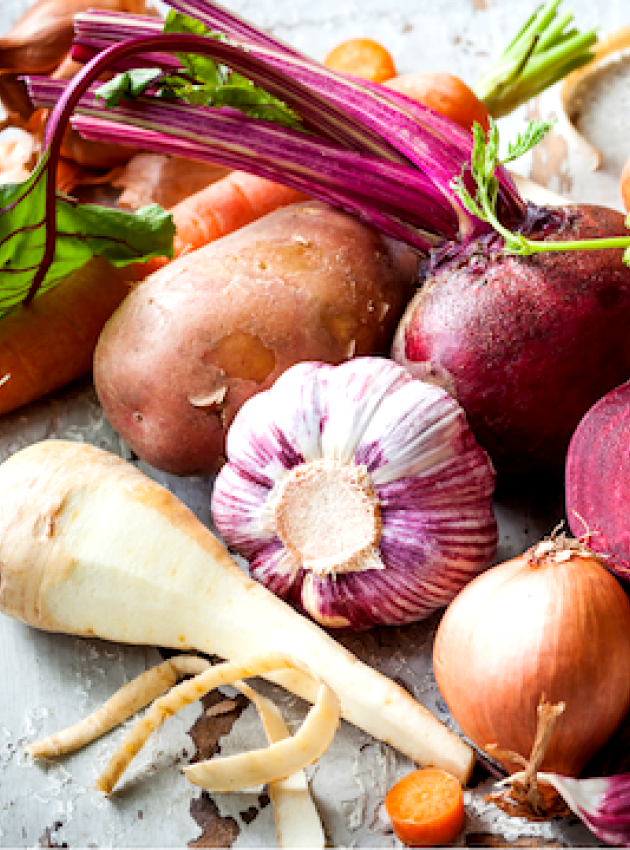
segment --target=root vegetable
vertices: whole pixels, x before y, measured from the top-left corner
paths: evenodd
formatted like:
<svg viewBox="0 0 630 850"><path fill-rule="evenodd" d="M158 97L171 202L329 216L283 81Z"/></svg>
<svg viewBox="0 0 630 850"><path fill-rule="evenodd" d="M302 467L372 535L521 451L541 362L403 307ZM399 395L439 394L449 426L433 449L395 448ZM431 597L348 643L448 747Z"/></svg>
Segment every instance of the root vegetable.
<svg viewBox="0 0 630 850"><path fill-rule="evenodd" d="M327 56L325 60L326 66L336 71L354 76L377 83L383 82L390 79L396 75L395 65L390 53L377 41L367 38L355 38L343 42L336 46Z"/></svg>
<svg viewBox="0 0 630 850"><path fill-rule="evenodd" d="M398 686L363 663L316 626L245 575L209 530L173 495L122 460L90 445L51 440L37 443L10 457L0 468L0 610L37 628L125 642L197 649L236 662L264 652L283 652L288 649L334 690L340 702L343 717L422 764L445 768L466 782L474 759L469 747ZM311 679L296 669L268 676L313 703L317 695Z"/></svg>
<svg viewBox="0 0 630 850"><path fill-rule="evenodd" d="M588 545L602 556L613 571L623 578L630 578L630 523L628 517L628 508L630 501L630 382L626 382L605 395L586 413L573 434L567 454L565 473L566 511L570 527L574 534L588 540Z"/></svg>
<svg viewBox="0 0 630 850"><path fill-rule="evenodd" d="M586 411L604 394L630 376L630 273L619 250L542 254L531 257L505 256L495 238L474 246L464 255L437 265L409 305L395 335L392 353L414 376L437 383L453 394L464 408L475 436L491 457L499 472L558 473L562 469L571 434ZM618 212L590 205L551 209L534 223L534 236L547 241L625 235L624 218Z"/></svg>
<svg viewBox="0 0 630 850"><path fill-rule="evenodd" d="M175 258L204 246L249 224L278 209L304 199L301 193L288 187L245 172L234 171L221 179L190 195L170 209L176 229L173 248ZM156 259L146 264L149 271L159 268L166 260Z"/></svg>
<svg viewBox="0 0 630 850"><path fill-rule="evenodd" d="M268 388L284 370L300 360L320 360L337 363L356 355L385 352L414 284L417 260L410 250L387 239L353 219L315 202L289 206L197 251L181 257L150 276L131 293L104 328L94 356L94 381L101 404L116 430L139 456L156 467L181 475L212 471L223 453L226 430L242 403L256 392Z"/></svg>
<svg viewBox="0 0 630 850"><path fill-rule="evenodd" d="M89 373L92 367L92 355L104 324L129 291L133 271L114 268L102 258L95 258L69 276L60 284L42 295L29 304L16 307L0 320L0 415L18 408L47 394Z"/></svg>
<svg viewBox="0 0 630 850"><path fill-rule="evenodd" d="M408 774L391 788L386 797L386 809L396 834L403 843L412 846L433 846L453 843L465 825L465 813L462 787L456 777L444 771L426 768Z"/></svg>
<svg viewBox="0 0 630 850"><path fill-rule="evenodd" d="M476 120L486 131L489 127L489 113L486 106L464 82L454 75L445 72L423 73L416 72L403 75L387 80L384 85L444 115L465 129L471 130Z"/></svg>

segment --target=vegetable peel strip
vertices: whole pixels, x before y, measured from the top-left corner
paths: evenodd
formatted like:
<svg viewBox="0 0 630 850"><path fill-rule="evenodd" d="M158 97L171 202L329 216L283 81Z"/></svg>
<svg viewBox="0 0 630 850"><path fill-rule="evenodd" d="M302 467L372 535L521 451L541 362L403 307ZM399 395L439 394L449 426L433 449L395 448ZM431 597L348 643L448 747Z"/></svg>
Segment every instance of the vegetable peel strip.
<svg viewBox="0 0 630 850"><path fill-rule="evenodd" d="M240 679L264 674L277 670L297 668L318 684L316 702L310 709L302 726L292 738L280 737L287 731L281 716L276 716L258 696L254 704L264 706L261 716L269 737L274 739L268 748L217 760L198 763L183 769L191 782L214 792L226 792L285 779L319 758L332 741L339 721L339 703L333 691L310 672L305 665L281 653L270 653L237 663L226 662L211 667L202 659L190 656L176 657L146 672L126 685L94 714L66 730L29 746L28 751L35 757L58 755L80 747L103 734L155 699L146 716L139 720L113 756L97 781L97 787L107 795L112 791L121 775L152 733L171 715L219 685L234 684L243 688ZM180 683L164 696L160 696L180 677L193 674L193 678ZM246 685L245 691L254 694Z"/></svg>
<svg viewBox="0 0 630 850"><path fill-rule="evenodd" d="M580 87L585 82L600 71L605 60L615 53L622 53L630 48L630 25L617 31L598 43L594 49L594 59L586 65L571 72L562 83L560 94L561 105L566 121L567 128L576 147L580 149L593 171L597 170L601 165L603 157L601 151L591 144L577 128L573 122L573 105Z"/></svg>
<svg viewBox="0 0 630 850"><path fill-rule="evenodd" d="M208 662L198 657L183 655L174 657L146 671L123 686L99 709L76 724L46 738L29 745L26 749L34 758L47 758L60 756L85 746L124 722L170 688L182 677L201 673L209 666Z"/></svg>
<svg viewBox="0 0 630 850"><path fill-rule="evenodd" d="M314 848L325 846L325 838L320 819L309 791L305 770L300 770L283 780L269 783L269 794L274 811L278 843L280 847L297 847L301 846ZM280 711L275 704L255 691L247 684L241 681L233 683L256 707L270 744L289 737L290 733Z"/></svg>

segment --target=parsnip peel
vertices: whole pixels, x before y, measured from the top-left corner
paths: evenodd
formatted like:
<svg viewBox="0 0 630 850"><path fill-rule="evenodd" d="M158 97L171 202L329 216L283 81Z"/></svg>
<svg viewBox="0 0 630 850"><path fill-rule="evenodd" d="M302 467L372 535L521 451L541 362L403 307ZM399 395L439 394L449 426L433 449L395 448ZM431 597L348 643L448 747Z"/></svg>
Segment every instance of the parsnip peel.
<svg viewBox="0 0 630 850"><path fill-rule="evenodd" d="M108 795L132 758L141 748L151 733L169 716L208 691L222 684L231 683L247 696L257 709L271 747L254 753L258 774L253 774L248 754L220 760L219 771L208 770L209 762L197 763L197 783L214 791L217 781L230 785L229 790L239 790L239 776L268 782L280 847L324 847L325 841L322 825L312 800L303 768L314 753L314 761L332 740L339 718L339 704L330 688L320 682L317 702L309 711L307 730L302 729L297 744L293 740L280 711L273 703L235 676L256 674L297 664L285 656L276 654L249 660L239 665L223 664L213 667L202 657L184 655L176 656L146 671L122 687L97 711L73 726L30 745L26 750L35 758L60 756L92 742L164 694L186 675L194 677L169 694L142 719L114 755L96 784ZM283 758L301 766L292 774L282 763ZM275 774L283 773L287 778L267 780L270 770ZM304 674L311 676L302 665L298 665ZM214 785L210 786L204 781L208 776ZM285 742L280 750L272 745Z"/></svg>
<svg viewBox="0 0 630 850"><path fill-rule="evenodd" d="M47 758L60 756L80 748L95 740L122 723L163 694L184 676L197 675L209 667L209 663L200 657L181 655L172 658L146 671L122 687L98 710L74 725L51 736L29 745L26 749L34 758Z"/></svg>
<svg viewBox="0 0 630 850"><path fill-rule="evenodd" d="M307 777L303 769L286 778L269 784L269 794L274 811L278 843L280 847L292 848L305 847L322 849L325 845L325 837L321 822L308 787ZM242 682L234 682L235 686L247 696L257 709L270 744L288 738L290 733L280 711L275 704Z"/></svg>
<svg viewBox="0 0 630 850"><path fill-rule="evenodd" d="M70 728L29 746L28 750L34 757L57 756L83 746L118 725L147 704L154 702L146 715L139 720L114 754L97 781L97 787L107 795L111 793L122 774L153 732L170 716L211 690L222 685L235 684L252 698L261 715L270 743L268 748L224 758L200 762L183 769L192 783L215 792L228 792L284 780L318 759L332 742L339 720L339 703L333 691L310 672L306 666L284 654L270 653L237 663L225 662L211 667L204 659L192 656L177 656L146 672L123 687L97 712ZM296 668L316 681L317 698L295 736L290 736L281 716L274 705L260 696L239 680L287 668ZM187 675L194 676L165 693L178 679Z"/></svg>

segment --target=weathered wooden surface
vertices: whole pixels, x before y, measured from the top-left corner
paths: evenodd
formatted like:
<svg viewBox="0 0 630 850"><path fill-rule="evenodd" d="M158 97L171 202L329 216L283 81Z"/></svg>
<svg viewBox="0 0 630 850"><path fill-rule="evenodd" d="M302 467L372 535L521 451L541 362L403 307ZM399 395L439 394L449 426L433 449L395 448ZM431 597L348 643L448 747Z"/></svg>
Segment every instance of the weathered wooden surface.
<svg viewBox="0 0 630 850"><path fill-rule="evenodd" d="M56 763L34 764L24 753L24 745L78 719L101 704L118 686L161 658L156 649L127 647L40 633L0 616L0 847L117 846L275 846L272 811L265 792L209 797L188 783L177 767L195 756L206 757L218 748L226 754L263 742L254 710L239 699L225 714L213 717L214 696L171 719L134 762L119 791L106 801L92 787L99 771L123 735L120 729L83 751ZM400 71L444 69L473 82L524 16L524 5L510 0L351 0L295 0L290 4L272 0L231 0L230 7L320 60L341 39L362 35L378 38L392 51ZM331 844L338 846L398 846L381 812L385 790L411 765L402 757L344 724L329 752L310 772L312 790ZM630 151L629 68L623 61L601 75L583 103L583 126L605 155L602 170L592 173L566 139L562 123L539 149L517 166L521 173L572 199L606 203L621 209L618 174ZM83 439L124 454L126 450L103 418L90 386L85 383L0 421L0 460L29 442L52 435ZM435 619L406 629L383 629L345 641L351 649L405 684L417 698L449 722L433 680L429 656ZM484 777L484 784L466 791L468 826L461 844L533 846L592 845L597 842L574 820L542 825L509 820L482 800L491 782ZM517 554L551 529L562 516L561 493L502 496L496 507L501 531L499 559ZM571 0L580 28L599 25L603 35L630 22L630 10L625 0L602 4ZM172 478L149 471L183 498L205 522L209 520L209 480ZM557 112L558 93L555 89L501 123L506 136L522 128L525 117ZM296 699L276 692L292 725L302 718L305 709ZM23 3L4 1L0 9L0 29L6 30Z"/></svg>

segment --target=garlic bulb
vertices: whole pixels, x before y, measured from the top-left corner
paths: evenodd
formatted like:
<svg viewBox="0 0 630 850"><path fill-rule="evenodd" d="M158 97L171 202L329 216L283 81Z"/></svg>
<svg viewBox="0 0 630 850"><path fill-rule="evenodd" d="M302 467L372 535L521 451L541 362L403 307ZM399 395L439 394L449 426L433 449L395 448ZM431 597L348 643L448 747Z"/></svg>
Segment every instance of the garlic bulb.
<svg viewBox="0 0 630 850"><path fill-rule="evenodd" d="M403 367L384 358L356 358L336 366L311 362L298 363L285 372L269 390L250 398L235 417L227 438L227 462L217 477L212 500L213 519L227 546L247 558L252 576L326 626L364 629L379 624L401 624L416 621L448 603L471 578L490 564L496 551L497 531L491 502L496 474L488 457L476 441L457 402L441 388L412 378Z"/></svg>

